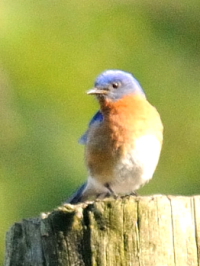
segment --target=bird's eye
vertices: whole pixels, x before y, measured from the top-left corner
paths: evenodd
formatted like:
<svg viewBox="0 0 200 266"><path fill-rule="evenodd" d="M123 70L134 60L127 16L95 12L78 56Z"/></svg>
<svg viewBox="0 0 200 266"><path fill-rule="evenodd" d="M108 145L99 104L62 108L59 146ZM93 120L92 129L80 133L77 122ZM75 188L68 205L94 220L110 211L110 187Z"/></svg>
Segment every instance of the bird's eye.
<svg viewBox="0 0 200 266"><path fill-rule="evenodd" d="M116 89L119 87L119 83L115 82L113 84L112 82L112 86L115 90Z"/></svg>

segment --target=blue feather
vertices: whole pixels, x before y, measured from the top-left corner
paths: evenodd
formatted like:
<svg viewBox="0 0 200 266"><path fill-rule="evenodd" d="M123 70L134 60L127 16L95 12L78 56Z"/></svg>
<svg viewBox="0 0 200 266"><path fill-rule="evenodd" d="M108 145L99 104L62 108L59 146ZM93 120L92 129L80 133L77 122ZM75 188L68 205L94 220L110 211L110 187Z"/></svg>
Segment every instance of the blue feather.
<svg viewBox="0 0 200 266"><path fill-rule="evenodd" d="M89 125L89 127L95 124L100 123L102 122L104 118L102 113L100 112L102 111L98 111L93 117L90 122ZM85 144L84 145L87 143L88 133L88 129L81 137L79 140L80 145L81 144Z"/></svg>

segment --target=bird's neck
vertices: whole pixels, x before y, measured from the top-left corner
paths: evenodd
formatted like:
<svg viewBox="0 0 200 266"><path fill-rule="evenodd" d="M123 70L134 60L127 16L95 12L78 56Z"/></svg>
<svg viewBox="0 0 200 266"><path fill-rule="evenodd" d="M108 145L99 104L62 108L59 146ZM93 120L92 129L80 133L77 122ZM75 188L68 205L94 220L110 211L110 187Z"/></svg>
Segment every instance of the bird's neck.
<svg viewBox="0 0 200 266"><path fill-rule="evenodd" d="M112 99L104 98L103 97L99 99L100 107L101 111L104 115L109 113L114 109L118 109L118 107L123 108L130 107L134 105L134 102L146 101L146 97L144 95L140 94L133 94L131 95L127 95L122 98L118 100L114 101Z"/></svg>

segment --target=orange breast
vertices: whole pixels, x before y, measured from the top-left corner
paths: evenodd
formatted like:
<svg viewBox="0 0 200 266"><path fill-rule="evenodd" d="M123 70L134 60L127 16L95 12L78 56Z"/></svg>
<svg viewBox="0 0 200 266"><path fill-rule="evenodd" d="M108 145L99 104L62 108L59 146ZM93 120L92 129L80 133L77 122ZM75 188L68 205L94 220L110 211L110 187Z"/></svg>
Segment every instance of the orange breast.
<svg viewBox="0 0 200 266"><path fill-rule="evenodd" d="M92 176L99 178L105 177L105 182L109 182L113 175L114 166L122 156L126 156L127 150L130 149L134 149L134 143L137 138L144 135L155 135L162 143L162 136L163 126L157 111L143 96L137 95L130 96L130 95L120 100L113 102L109 101L101 103L101 110L104 116L104 121L99 125L91 126L88 133L88 143L86 146L86 162Z"/></svg>
<svg viewBox="0 0 200 266"><path fill-rule="evenodd" d="M162 141L163 126L161 121L160 116L156 109L141 95L134 95L132 96L127 96L120 100L116 102L109 102L105 103L102 107L102 111L105 116L105 126L108 127L110 126L112 131L116 133L116 138L120 140L120 136L122 137L122 141L130 140L130 138L136 138L143 135L149 134L153 134L157 136L160 141Z"/></svg>

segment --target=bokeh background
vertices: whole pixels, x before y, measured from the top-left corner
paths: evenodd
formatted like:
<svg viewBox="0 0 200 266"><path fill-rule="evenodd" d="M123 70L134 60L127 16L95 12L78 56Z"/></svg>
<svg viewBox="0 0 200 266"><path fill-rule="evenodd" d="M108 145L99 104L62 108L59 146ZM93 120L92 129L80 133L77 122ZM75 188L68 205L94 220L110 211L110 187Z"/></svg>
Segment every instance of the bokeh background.
<svg viewBox="0 0 200 266"><path fill-rule="evenodd" d="M165 128L164 144L161 159L153 180L141 190L139 194L176 194L187 195L200 194L200 165L199 161L200 141L200 0L181 1L157 0L94 1L38 0L33 1L21 0L1 0L0 5L0 171L0 226L0 264L3 260L5 233L14 222L29 217L37 216L42 212L51 210L62 202L85 180L87 173L84 165L83 148L77 141L86 128L88 122L99 106L94 98L86 96L85 91L92 87L96 76L106 69L122 69L132 72L141 83L150 102L154 104L160 112Z"/></svg>

